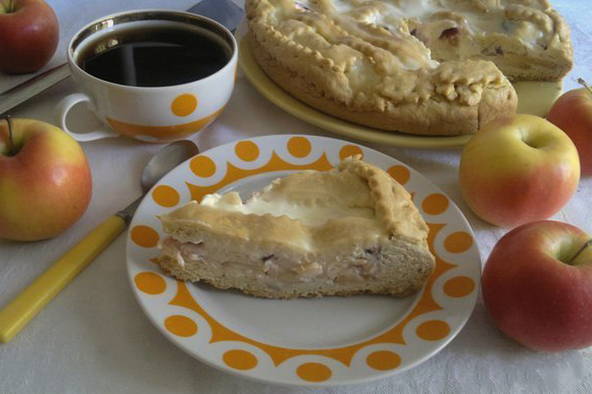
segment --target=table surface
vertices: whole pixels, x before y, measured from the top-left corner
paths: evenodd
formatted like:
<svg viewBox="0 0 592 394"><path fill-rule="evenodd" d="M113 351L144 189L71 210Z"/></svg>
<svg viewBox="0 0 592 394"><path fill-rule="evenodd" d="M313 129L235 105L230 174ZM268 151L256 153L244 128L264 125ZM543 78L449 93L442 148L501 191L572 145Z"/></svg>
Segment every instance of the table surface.
<svg viewBox="0 0 592 394"><path fill-rule="evenodd" d="M163 392L260 393L324 392L331 393L444 392L592 392L592 349L549 354L530 352L502 336L491 323L480 300L467 325L447 347L419 367L392 377L364 385L315 390L279 387L237 378L202 364L178 349L153 327L135 301L128 283L125 259L126 234L119 237L9 344L0 345L0 393L90 393L123 392L159 393ZM160 147L119 138L82 144L92 168L94 193L89 209L79 222L55 239L33 243L0 242L0 307L6 303L94 226L140 195L139 177L146 161ZM206 130L193 138L202 150L245 137L283 133L305 133L319 135L330 135L287 114L261 97L243 76L239 75L234 94L222 116ZM464 212L475 230L482 258L486 258L495 242L507 231L489 225L472 215L460 196L456 178L460 150L417 150L366 144L408 164L421 172L448 194ZM93 19L112 12L136 8L163 8L163 2L155 0L107 1L78 0L74 3L63 0L49 0L60 20L62 43L51 64L59 64L63 59L64 42L80 27ZM570 23L575 50L575 67L565 80L565 89L575 88L577 76L592 80L592 28L589 11L589 0L555 0L554 5ZM12 116L36 118L56 124L55 105L63 96L77 91L72 81L67 80L14 110ZM589 208L592 197L592 178L581 180L575 196L555 218L575 225L592 234L592 216ZM18 78L0 75L0 92L18 82ZM166 7L186 9L198 0L178 0ZM79 121L81 127L92 127L95 121L91 114L81 114Z"/></svg>

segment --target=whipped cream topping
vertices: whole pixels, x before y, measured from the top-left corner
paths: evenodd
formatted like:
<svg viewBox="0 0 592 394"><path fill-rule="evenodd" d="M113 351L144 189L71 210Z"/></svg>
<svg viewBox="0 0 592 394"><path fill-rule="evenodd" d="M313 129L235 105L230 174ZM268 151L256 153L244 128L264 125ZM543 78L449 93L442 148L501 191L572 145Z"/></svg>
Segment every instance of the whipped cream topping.
<svg viewBox="0 0 592 394"><path fill-rule="evenodd" d="M306 204L302 202L278 198L267 200L263 198L259 195L255 195L243 203L237 192L232 192L224 195L216 194L205 195L200 204L232 212L239 212L243 214L249 214L262 215L269 214L273 216L286 216L299 221L308 226L318 226L322 225L331 219L356 216L357 217L374 218L374 213L373 209L366 207L352 207L340 204L328 205L320 205Z"/></svg>

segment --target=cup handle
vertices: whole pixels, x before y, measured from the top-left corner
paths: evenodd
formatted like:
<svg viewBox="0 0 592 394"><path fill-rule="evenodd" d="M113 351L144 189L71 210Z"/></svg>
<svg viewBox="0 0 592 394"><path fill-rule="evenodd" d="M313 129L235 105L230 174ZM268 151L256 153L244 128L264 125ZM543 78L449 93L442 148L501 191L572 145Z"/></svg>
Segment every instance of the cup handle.
<svg viewBox="0 0 592 394"><path fill-rule="evenodd" d="M66 96L57 106L59 117L59 122L62 129L76 140L82 142L91 141L106 138L119 136L119 134L109 130L98 130L90 132L78 133L73 131L68 128L66 122L67 116L72 107L81 102L87 102L92 106L91 100L87 95L80 93L77 93Z"/></svg>

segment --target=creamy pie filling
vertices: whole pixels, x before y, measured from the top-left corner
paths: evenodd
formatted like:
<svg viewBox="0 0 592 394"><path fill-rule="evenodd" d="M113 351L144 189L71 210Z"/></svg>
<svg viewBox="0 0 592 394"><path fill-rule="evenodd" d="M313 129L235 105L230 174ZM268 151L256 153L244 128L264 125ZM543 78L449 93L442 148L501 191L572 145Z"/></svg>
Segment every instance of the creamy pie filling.
<svg viewBox="0 0 592 394"><path fill-rule="evenodd" d="M359 251L347 261L339 260L325 261L321 264L317 262L300 262L296 264L286 264L286 260L272 254L260 256L258 260L224 261L215 263L217 269L223 269L226 276L235 277L247 277L254 278L272 288L279 288L284 285L314 281L320 283L354 284L379 278L383 271L383 263L380 252L377 248ZM215 251L210 251L204 243L181 242L168 236L161 244L162 254L175 258L183 268L188 264L211 264L212 260L219 261L220 255ZM209 256L213 253L214 257Z"/></svg>

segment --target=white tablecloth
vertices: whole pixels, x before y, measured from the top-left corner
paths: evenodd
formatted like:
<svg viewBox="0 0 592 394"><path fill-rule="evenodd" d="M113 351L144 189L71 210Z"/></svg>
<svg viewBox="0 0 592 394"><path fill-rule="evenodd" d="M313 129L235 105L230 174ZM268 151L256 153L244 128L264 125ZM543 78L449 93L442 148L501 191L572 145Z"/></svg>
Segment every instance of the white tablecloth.
<svg viewBox="0 0 592 394"><path fill-rule="evenodd" d="M592 392L592 349L551 354L541 354L529 351L502 336L493 326L480 301L466 326L450 345L423 364L407 372L369 384L320 390L287 388L268 385L231 376L200 363L174 346L152 326L135 301L128 283L125 262L126 236L122 235L86 270L50 304L9 344L0 345L0 393L258 393L324 392L329 393L452 392ZM140 195L139 177L146 161L160 147L119 138L83 144L93 171L94 192L90 207L82 219L65 233L54 239L35 243L16 243L0 241L0 307L4 304L93 227ZM281 133L304 133L330 135L287 114L261 97L243 76L239 76L234 94L223 115L208 129L194 138L202 150L244 137ZM370 145L416 168L447 193L465 213L475 230L483 260L487 257L492 247L506 231L486 224L472 215L462 200L457 183L458 150L420 150ZM80 27L95 18L116 11L135 8L187 8L197 0L182 0L166 3L155 0L103 1L81 0L49 0L59 16L62 32L62 44L52 64L58 64L63 57L64 42ZM589 0L556 0L555 5L571 24L576 65L565 81L565 89L576 87L575 79L580 76L592 81L592 27ZM64 96L77 90L70 79L12 111L14 116L36 118L56 123L55 104ZM583 179L574 197L556 218L573 224L592 233L590 206L592 199L592 179ZM19 78L0 76L0 91L16 83ZM80 123L89 127L92 117L87 117Z"/></svg>

